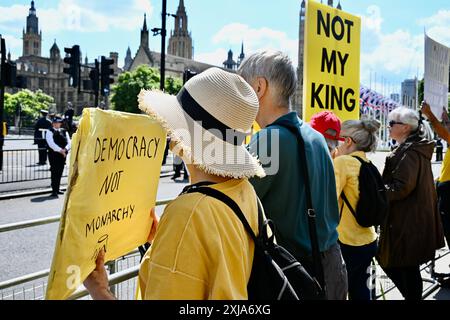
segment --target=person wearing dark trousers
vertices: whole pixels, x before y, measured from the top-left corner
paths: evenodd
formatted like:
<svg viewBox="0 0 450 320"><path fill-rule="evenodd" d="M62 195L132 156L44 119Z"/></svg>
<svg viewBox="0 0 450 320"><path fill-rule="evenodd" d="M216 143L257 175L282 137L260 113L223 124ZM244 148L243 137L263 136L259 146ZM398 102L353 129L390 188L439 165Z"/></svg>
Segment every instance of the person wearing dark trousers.
<svg viewBox="0 0 450 320"><path fill-rule="evenodd" d="M393 282L406 300L414 300L412 301L422 300L423 282L420 271L420 266L416 265L417 266L385 268L383 269L386 274Z"/></svg>
<svg viewBox="0 0 450 320"><path fill-rule="evenodd" d="M43 136L44 130L50 129L52 125L50 121L47 116L49 112L45 110L41 110L41 118L39 118L35 125L34 136L34 142L38 147L39 158L38 165L45 165L47 161L47 144L45 139Z"/></svg>
<svg viewBox="0 0 450 320"><path fill-rule="evenodd" d="M48 145L48 155L50 164L51 176L52 197L58 197L58 194L64 194L59 190L60 186L60 183L65 164L66 158L71 146L71 141L68 132L64 129L61 128L62 123L63 119L59 117L55 117L52 122L52 128L47 132L46 137L46 141Z"/></svg>
<svg viewBox="0 0 450 320"><path fill-rule="evenodd" d="M185 164L181 158L177 156L175 156L174 159L174 174L171 179L175 181L177 178L181 177L181 172L183 169L184 173L184 176L183 181L189 181L189 175L187 170Z"/></svg>
<svg viewBox="0 0 450 320"><path fill-rule="evenodd" d="M422 124L419 114L415 111L401 106L388 114L390 137L397 140L399 145L391 154L387 156L383 176L383 181L387 189L386 193L389 201L389 212L385 221L380 227L379 250L377 254L377 260L385 272L392 280L406 300L421 300L423 288L419 266L435 259L435 251L445 246L444 235L440 214L438 208L437 195L431 165L431 161L434 149L434 142L423 138Z"/></svg>
<svg viewBox="0 0 450 320"><path fill-rule="evenodd" d="M73 124L74 110L71 104L69 104L68 108L65 112L64 115L65 123L64 123L68 132L70 137L72 137L73 131Z"/></svg>

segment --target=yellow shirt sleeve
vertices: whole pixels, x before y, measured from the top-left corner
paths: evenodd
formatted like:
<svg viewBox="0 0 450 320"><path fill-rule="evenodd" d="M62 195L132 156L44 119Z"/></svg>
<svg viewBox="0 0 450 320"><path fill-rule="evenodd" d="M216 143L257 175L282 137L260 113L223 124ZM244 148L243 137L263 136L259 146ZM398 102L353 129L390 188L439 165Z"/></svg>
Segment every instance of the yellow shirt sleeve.
<svg viewBox="0 0 450 320"><path fill-rule="evenodd" d="M235 216L234 212L219 200L194 193L181 196L167 206L158 226L158 230L151 248L142 261L139 274L139 288L143 299L160 300L202 300L206 299L221 300L248 299L247 285L252 266L254 245L252 240L243 227L241 221ZM249 221L252 226L257 223L255 201L249 201L237 201L243 212L252 212L255 217ZM237 196L242 192L236 192Z"/></svg>

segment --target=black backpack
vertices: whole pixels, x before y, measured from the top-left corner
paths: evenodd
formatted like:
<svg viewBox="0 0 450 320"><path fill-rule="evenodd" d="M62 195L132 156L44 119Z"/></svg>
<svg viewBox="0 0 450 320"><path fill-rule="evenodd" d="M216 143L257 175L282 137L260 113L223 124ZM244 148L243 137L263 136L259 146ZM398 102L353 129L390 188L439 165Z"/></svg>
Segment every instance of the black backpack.
<svg viewBox="0 0 450 320"><path fill-rule="evenodd" d="M185 189L184 193L198 192L215 198L223 202L231 208L242 223L244 227L255 243L254 256L251 275L247 287L249 300L319 300L324 299L324 294L318 282L312 277L308 273L304 268L286 249L274 243L274 236L268 237L268 226L273 232L274 226L272 220L264 220L262 207L258 199L258 224L259 232L257 237L254 233L236 202L226 195L218 190L201 185L193 185Z"/></svg>
<svg viewBox="0 0 450 320"><path fill-rule="evenodd" d="M361 166L359 176L359 199L355 210L350 204L350 203L344 192L342 192L341 197L354 216L358 224L363 227L379 226L383 224L387 216L389 208L389 204L384 183L378 170L371 162L367 162L356 156L352 156L361 162Z"/></svg>

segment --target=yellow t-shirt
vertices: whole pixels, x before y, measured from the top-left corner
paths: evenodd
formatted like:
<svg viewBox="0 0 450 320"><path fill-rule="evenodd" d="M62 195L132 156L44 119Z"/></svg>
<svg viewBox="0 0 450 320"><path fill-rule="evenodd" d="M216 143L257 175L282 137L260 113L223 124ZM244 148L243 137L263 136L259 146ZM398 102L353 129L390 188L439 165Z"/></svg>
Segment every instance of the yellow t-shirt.
<svg viewBox="0 0 450 320"><path fill-rule="evenodd" d="M229 207L219 200L197 193L192 193L180 196L167 205L160 221L156 235L151 248L144 257L139 271L139 288L143 299L168 300L221 300L248 299L247 284L251 273L254 250L254 245L253 241L234 212ZM246 178L242 180L230 180L226 182L210 186L228 195L238 204L253 230L257 233L257 214L256 193Z"/></svg>
<svg viewBox="0 0 450 320"><path fill-rule="evenodd" d="M359 175L361 164L358 159L353 158L352 156L357 156L368 162L368 160L364 152L359 151L348 155L340 156L334 159L334 163L336 180L336 185L339 207L339 211L343 207L341 219L337 229L339 236L339 241L346 245L355 246L361 246L369 244L373 242L378 238L374 227L365 228L360 226L351 212L340 196L343 190L353 208L356 208L359 197Z"/></svg>
<svg viewBox="0 0 450 320"><path fill-rule="evenodd" d="M446 150L448 151L446 152L442 166L439 182L443 182L450 181L450 150Z"/></svg>

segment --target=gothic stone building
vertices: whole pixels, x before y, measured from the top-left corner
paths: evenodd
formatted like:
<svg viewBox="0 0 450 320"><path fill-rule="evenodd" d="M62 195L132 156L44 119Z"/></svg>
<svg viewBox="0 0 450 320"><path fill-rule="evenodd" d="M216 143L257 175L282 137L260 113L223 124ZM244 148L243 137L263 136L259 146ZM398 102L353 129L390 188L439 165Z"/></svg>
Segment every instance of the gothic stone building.
<svg viewBox="0 0 450 320"><path fill-rule="evenodd" d="M34 91L40 89L45 93L55 98L56 110L51 111L62 113L67 107L69 102L72 104L77 115L81 114L83 107L94 107L94 96L89 94L83 93L78 94L77 89L69 87L68 75L63 73L63 68L67 66L63 61L60 50L55 41L50 50L50 57L42 57L42 31L39 31L38 19L34 1L32 1L28 16L26 22L26 28L23 32L23 52L21 57L16 61L17 65L17 74L27 77L27 89ZM110 56L114 61L115 77L120 71L117 65L118 57L117 53L111 52ZM89 72L89 68L82 68L81 82L88 79ZM89 64L86 57L84 64L92 66L94 64Z"/></svg>
<svg viewBox="0 0 450 320"><path fill-rule="evenodd" d="M180 0L176 15L174 29L170 34L168 49L168 53L165 59L166 75L174 77L182 78L183 74L186 69L199 73L213 66L209 64L204 63L193 60L193 50L191 33L188 30L188 18L183 0ZM128 48L125 60L124 71L133 71L139 66L143 64L159 69L161 62L161 54L150 50L149 45L149 32L144 14L144 23L141 32L141 38L140 45L134 58L132 58L130 48Z"/></svg>

